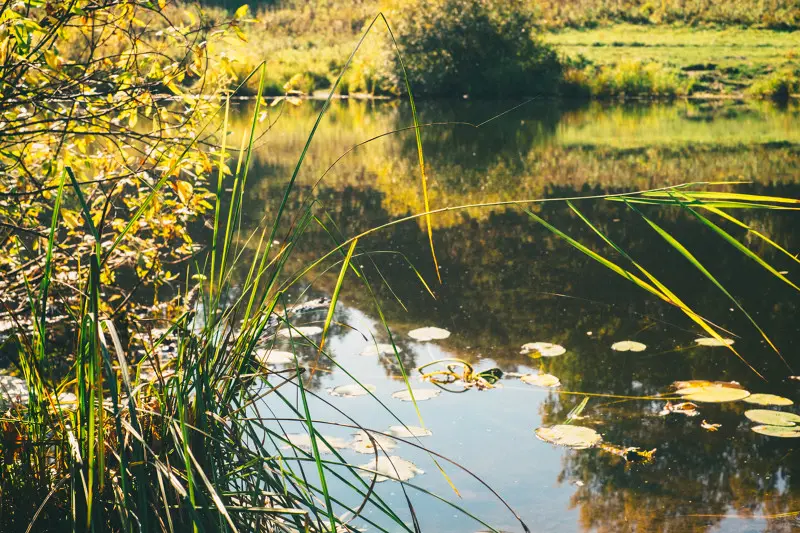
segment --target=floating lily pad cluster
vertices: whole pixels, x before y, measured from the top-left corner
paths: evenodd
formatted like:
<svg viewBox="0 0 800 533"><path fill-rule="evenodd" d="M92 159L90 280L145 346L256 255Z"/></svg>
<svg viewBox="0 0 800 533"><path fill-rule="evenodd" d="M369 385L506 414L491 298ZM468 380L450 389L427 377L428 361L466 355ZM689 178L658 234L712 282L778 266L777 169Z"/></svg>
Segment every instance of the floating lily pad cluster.
<svg viewBox="0 0 800 533"><path fill-rule="evenodd" d="M747 418L760 425L752 426L751 430L757 433L773 437L788 438L800 438L800 415L788 412L763 409L748 410L744 413Z"/></svg>

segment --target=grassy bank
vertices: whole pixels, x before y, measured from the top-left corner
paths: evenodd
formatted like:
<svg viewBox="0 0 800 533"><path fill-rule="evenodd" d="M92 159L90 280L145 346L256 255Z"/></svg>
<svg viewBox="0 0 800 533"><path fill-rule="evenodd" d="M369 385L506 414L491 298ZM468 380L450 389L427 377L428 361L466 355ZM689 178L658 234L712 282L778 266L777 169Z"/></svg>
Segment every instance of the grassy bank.
<svg viewBox="0 0 800 533"><path fill-rule="evenodd" d="M501 34L511 33L507 26L513 12L523 11L524 26L515 26L513 33L528 33L534 41L553 48L559 57L562 68L541 68L541 61L525 66L526 58L539 54L538 48L492 74L491 80L480 80L486 66L468 74L464 65L434 64L413 55L417 52L428 52L426 46L449 52L448 45L403 38L422 24L440 34L462 35L485 31L478 17L457 16L446 9L455 2L440 1L435 8L405 1L346 3L331 1L309 4L286 2L270 9L261 8L244 31L246 42L232 37L217 45L211 53L233 59L230 68L239 81L261 61L267 61L266 93L278 96L288 90L308 94L329 90L366 27L376 14L384 11L407 58L408 67L417 92L440 96L462 96L498 97L511 93L521 97L541 94L599 98L640 97L751 97L784 100L800 92L800 38L794 30L800 20L800 6L786 1L661 2L656 10L651 3L632 1L583 0L579 2L502 3L506 7L489 9L486 19L501 19L497 24ZM395 96L405 92L391 39L383 22L376 23L343 78L339 92L344 95L361 94ZM537 84L514 72L520 69L536 73ZM455 42L461 56L468 54L462 43ZM452 83L442 82L442 76L455 78ZM255 79L244 91L254 92ZM487 47L479 43L477 50Z"/></svg>
<svg viewBox="0 0 800 533"><path fill-rule="evenodd" d="M755 28L696 28L684 26L617 24L594 29L566 29L546 34L545 41L555 47L573 66L567 76L581 83L593 94L599 96L625 95L637 92L689 95L699 97L730 96L742 97L747 96L782 98L800 91L800 35L796 32L780 32Z"/></svg>

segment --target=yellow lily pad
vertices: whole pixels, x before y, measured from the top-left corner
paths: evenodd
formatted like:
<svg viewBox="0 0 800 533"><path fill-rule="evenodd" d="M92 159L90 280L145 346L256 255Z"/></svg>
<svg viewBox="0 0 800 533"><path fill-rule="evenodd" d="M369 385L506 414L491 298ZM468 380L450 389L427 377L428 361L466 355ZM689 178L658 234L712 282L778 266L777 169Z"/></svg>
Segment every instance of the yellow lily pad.
<svg viewBox="0 0 800 533"><path fill-rule="evenodd" d="M800 438L800 426L787 427L783 426L763 425L760 425L751 427L751 430L757 433L768 436L784 438Z"/></svg>
<svg viewBox="0 0 800 533"><path fill-rule="evenodd" d="M535 430L535 434L539 439L549 443L574 449L585 449L593 447L599 444L602 440L602 436L593 429L581 426L571 425L555 425L550 427L540 427Z"/></svg>
<svg viewBox="0 0 800 533"><path fill-rule="evenodd" d="M560 345L547 342L535 342L524 344L521 348L520 354L529 354L535 357L553 357L562 355L567 352L564 347Z"/></svg>
<svg viewBox="0 0 800 533"><path fill-rule="evenodd" d="M522 376L520 380L528 384L543 387L556 387L560 385L560 381L557 377L550 374L528 374Z"/></svg>
<svg viewBox="0 0 800 533"><path fill-rule="evenodd" d="M708 403L717 403L741 400L751 395L745 389L731 387L724 384L715 383L710 385L703 385L685 388L676 391L676 394L683 396L683 398L690 401Z"/></svg>
<svg viewBox="0 0 800 533"><path fill-rule="evenodd" d="M424 327L422 328L415 329L407 333L410 337L418 341L444 340L450 336L450 331L440 328L434 327Z"/></svg>
<svg viewBox="0 0 800 533"><path fill-rule="evenodd" d="M792 413L772 410L760 409L752 409L754 410L749 410L744 413L747 418L756 423L773 426L783 426L788 427L797 425L800 421L800 415Z"/></svg>
<svg viewBox="0 0 800 533"><path fill-rule="evenodd" d="M700 346L713 347L725 346L729 346L734 344L734 340L729 338L723 338L720 340L715 338L709 337L703 337L695 339L695 343Z"/></svg>
<svg viewBox="0 0 800 533"><path fill-rule="evenodd" d="M788 406L793 405L793 401L787 398L771 394L766 394L758 393L756 394L752 394L743 400L748 403L759 405Z"/></svg>
<svg viewBox="0 0 800 533"><path fill-rule="evenodd" d="M632 352L641 352L646 349L646 345L642 343L634 341L627 340L623 341L616 342L611 346L612 350L623 352L631 351Z"/></svg>

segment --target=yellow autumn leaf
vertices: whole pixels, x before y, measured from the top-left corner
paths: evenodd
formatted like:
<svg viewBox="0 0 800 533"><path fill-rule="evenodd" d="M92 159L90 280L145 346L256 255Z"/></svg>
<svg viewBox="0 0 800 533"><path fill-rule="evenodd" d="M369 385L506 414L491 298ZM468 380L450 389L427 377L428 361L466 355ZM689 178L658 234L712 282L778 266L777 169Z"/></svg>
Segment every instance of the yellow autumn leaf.
<svg viewBox="0 0 800 533"><path fill-rule="evenodd" d="M175 189L178 196L182 203L187 204L193 193L193 187L190 183L183 181L176 181L175 185Z"/></svg>
<svg viewBox="0 0 800 533"><path fill-rule="evenodd" d="M236 19L240 19L244 18L247 14L249 10L249 5L245 4L241 6L235 11L234 18Z"/></svg>
<svg viewBox="0 0 800 533"><path fill-rule="evenodd" d="M78 213L74 211L66 209L62 209L62 217L65 223L69 229L74 229L81 225L81 221L80 217Z"/></svg>

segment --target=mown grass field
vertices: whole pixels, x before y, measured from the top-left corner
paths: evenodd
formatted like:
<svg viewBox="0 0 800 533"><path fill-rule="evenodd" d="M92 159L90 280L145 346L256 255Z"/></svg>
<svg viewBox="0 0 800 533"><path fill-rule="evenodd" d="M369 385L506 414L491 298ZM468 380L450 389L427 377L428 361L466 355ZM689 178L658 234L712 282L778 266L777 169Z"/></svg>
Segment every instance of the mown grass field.
<svg viewBox="0 0 800 533"><path fill-rule="evenodd" d="M692 94L740 95L758 79L780 71L800 71L800 33L736 27L716 29L675 26L661 26L618 24L613 26L590 29L563 29L545 34L544 40L554 46L564 55L574 61L588 60L593 66L613 66L633 62L656 63L669 70L686 83L692 83Z"/></svg>

